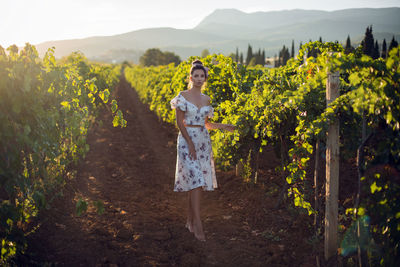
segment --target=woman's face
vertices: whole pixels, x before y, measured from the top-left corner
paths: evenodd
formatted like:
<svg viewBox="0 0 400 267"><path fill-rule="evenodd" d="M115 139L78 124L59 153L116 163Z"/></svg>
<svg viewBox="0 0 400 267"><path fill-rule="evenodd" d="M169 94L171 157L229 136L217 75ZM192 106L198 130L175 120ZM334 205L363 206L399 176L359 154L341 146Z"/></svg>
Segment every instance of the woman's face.
<svg viewBox="0 0 400 267"><path fill-rule="evenodd" d="M205 74L203 70L201 69L197 69L195 70L194 70L191 76L191 80L193 84L193 86L199 87L203 87L202 86L206 80Z"/></svg>

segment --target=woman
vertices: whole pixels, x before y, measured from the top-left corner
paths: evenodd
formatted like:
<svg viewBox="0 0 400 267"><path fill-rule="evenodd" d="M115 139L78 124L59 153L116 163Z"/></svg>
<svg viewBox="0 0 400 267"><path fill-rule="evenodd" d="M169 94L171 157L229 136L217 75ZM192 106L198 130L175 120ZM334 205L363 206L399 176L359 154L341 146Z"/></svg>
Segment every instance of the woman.
<svg viewBox="0 0 400 267"><path fill-rule="evenodd" d="M201 90L207 79L208 72L200 60L196 60L192 64L190 72L190 81L188 90L180 92L175 98L171 100L171 107L176 110L176 121L180 132L178 136L177 149L177 159L174 191L181 192L188 191L188 214L186 226L195 236L199 241L205 241L205 237L200 218L200 204L201 190L212 191L217 185L213 159L212 154L211 140L208 132L209 129L221 129L231 131L235 130L235 126L229 124L213 123L207 120L213 116L213 109L210 103L210 97L202 93Z"/></svg>

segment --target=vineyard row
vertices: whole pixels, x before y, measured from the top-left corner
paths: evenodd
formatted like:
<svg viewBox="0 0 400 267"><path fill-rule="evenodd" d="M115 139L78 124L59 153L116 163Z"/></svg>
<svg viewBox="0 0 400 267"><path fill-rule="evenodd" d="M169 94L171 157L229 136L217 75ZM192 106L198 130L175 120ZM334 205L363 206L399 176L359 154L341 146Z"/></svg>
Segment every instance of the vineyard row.
<svg viewBox="0 0 400 267"><path fill-rule="evenodd" d="M362 54L361 47L353 53L346 54L341 44L331 43L311 42L302 46L297 58L289 60L286 65L278 68L247 67L233 62L231 58L220 55L211 55L200 59L209 70L209 77L203 92L210 96L215 112L214 121L235 124L238 129L233 133L212 130L213 150L217 165L221 168L230 168L239 162L246 162L246 158L251 158L250 165L253 169L253 180L257 178L257 161L264 146L274 146L281 161L280 169L286 185L285 190L296 206L303 207L310 215L324 212L312 203L313 195L313 166L308 166L311 158L315 159L324 157L326 145L326 133L329 126L334 120L340 120L340 153L341 161L349 161L356 158L361 147L363 155L357 166L361 174L354 177L354 185L360 180L360 189L363 197L342 212L350 220L356 220L360 216L370 216L373 223L372 227L376 240L380 240L386 251L383 256L378 256L377 262L393 263L393 255L399 255L400 225L400 208L398 196L400 192L400 186L390 173L399 175L400 169L400 52L399 48L393 49L387 59L373 59ZM125 76L140 97L164 122L175 123L175 115L168 102L181 91L187 89L189 71L193 57L177 66L173 65L152 67L133 66L125 68ZM325 94L328 74L338 72L340 76L340 97L327 105ZM315 185L321 191L323 182ZM315 57L306 57L312 50Z"/></svg>

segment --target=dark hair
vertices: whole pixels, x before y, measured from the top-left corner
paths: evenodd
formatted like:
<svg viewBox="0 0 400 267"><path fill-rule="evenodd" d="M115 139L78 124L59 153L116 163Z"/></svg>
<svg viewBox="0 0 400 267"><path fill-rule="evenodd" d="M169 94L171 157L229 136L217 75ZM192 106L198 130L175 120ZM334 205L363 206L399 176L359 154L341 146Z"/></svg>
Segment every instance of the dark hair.
<svg viewBox="0 0 400 267"><path fill-rule="evenodd" d="M192 75L194 71L199 69L203 70L206 78L208 77L208 73L207 69L203 66L203 64L200 60L196 60L192 62L192 66L190 70L190 74Z"/></svg>

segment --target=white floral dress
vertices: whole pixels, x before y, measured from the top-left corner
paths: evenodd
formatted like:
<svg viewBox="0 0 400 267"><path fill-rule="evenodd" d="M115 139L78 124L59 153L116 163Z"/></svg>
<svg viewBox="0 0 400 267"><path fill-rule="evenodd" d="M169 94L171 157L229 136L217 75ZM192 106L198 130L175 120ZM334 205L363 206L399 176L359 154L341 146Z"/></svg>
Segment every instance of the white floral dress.
<svg viewBox="0 0 400 267"><path fill-rule="evenodd" d="M204 127L185 127L195 147L197 160L192 160L189 156L189 151L187 142L181 133L179 133L177 141L177 157L175 179L174 191L180 192L184 191L188 191L201 186L205 190L210 191L217 187L216 177L212 152L211 142L208 130L204 126L206 117L212 118L213 114L213 108L209 105L199 108L191 102L187 101L183 95L180 93L170 101L172 109L178 108L185 112L184 121L185 125L199 125Z"/></svg>

